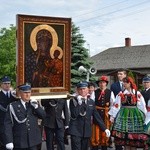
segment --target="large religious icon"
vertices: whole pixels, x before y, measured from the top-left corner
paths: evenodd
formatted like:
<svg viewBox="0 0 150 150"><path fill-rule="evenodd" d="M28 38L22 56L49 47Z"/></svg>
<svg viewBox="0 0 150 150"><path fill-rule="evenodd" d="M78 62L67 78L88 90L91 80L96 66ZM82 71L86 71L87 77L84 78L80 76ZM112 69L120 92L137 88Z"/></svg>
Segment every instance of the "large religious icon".
<svg viewBox="0 0 150 150"><path fill-rule="evenodd" d="M70 89L70 59L71 47L71 19L69 18L43 17L39 16L21 15L17 15L17 46L18 44L17 51L17 83L18 85L26 82L31 84L33 90L32 91L33 95L46 95L53 94L57 95L60 93L68 93Z"/></svg>

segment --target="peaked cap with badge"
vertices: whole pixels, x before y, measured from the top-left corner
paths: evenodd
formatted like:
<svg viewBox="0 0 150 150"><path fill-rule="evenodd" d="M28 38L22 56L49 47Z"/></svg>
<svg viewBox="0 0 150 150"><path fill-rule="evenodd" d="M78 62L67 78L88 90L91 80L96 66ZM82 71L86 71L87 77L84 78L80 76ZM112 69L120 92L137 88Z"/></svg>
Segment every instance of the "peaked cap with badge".
<svg viewBox="0 0 150 150"><path fill-rule="evenodd" d="M20 91L25 92L30 92L31 90L31 85L28 83L24 83L26 84L19 85L18 88Z"/></svg>
<svg viewBox="0 0 150 150"><path fill-rule="evenodd" d="M1 82L4 83L11 83L11 80L9 76L4 76L1 78Z"/></svg>

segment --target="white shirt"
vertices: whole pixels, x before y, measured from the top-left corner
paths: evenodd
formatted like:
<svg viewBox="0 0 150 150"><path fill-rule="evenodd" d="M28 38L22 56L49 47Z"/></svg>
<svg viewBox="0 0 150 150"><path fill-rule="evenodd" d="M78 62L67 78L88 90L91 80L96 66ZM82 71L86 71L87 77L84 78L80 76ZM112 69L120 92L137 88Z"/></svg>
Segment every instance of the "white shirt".
<svg viewBox="0 0 150 150"><path fill-rule="evenodd" d="M26 109L26 105L25 104L26 102L21 99L21 103L22 103L25 109Z"/></svg>
<svg viewBox="0 0 150 150"><path fill-rule="evenodd" d="M95 91L94 91L90 94L90 98L94 101L95 101Z"/></svg>
<svg viewBox="0 0 150 150"><path fill-rule="evenodd" d="M83 96L79 95L77 96L78 104L81 105L83 101L82 102L82 98L86 99L85 100L86 105L87 103L87 97L81 97Z"/></svg>
<svg viewBox="0 0 150 150"><path fill-rule="evenodd" d="M10 91L6 91L2 90L2 92L6 95L8 92L8 97L10 97Z"/></svg>
<svg viewBox="0 0 150 150"><path fill-rule="evenodd" d="M148 91L150 88L150 87L144 90Z"/></svg>

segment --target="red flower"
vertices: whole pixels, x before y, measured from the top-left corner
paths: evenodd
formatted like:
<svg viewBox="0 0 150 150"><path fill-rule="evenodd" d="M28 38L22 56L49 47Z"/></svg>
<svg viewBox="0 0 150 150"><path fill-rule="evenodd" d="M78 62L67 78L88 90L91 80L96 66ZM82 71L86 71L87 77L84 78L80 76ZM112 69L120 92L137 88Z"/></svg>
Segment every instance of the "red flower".
<svg viewBox="0 0 150 150"><path fill-rule="evenodd" d="M119 106L117 103L113 105L116 107L117 109Z"/></svg>
<svg viewBox="0 0 150 150"><path fill-rule="evenodd" d="M136 104L137 100L137 98L133 93L132 96L132 103L135 104Z"/></svg>
<svg viewBox="0 0 150 150"><path fill-rule="evenodd" d="M150 107L147 106L147 111L150 112Z"/></svg>
<svg viewBox="0 0 150 150"><path fill-rule="evenodd" d="M125 101L125 95L121 92L120 91L119 95L121 98L121 102L124 103Z"/></svg>
<svg viewBox="0 0 150 150"><path fill-rule="evenodd" d="M141 98L141 94L138 94L138 98Z"/></svg>
<svg viewBox="0 0 150 150"><path fill-rule="evenodd" d="M118 95L120 96L120 97L124 95L121 91Z"/></svg>

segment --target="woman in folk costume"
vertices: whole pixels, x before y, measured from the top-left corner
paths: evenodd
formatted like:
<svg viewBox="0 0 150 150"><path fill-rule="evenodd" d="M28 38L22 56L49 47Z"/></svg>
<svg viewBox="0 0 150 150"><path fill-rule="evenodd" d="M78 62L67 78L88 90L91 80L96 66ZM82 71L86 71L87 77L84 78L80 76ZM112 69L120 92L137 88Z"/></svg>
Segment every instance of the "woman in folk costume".
<svg viewBox="0 0 150 150"><path fill-rule="evenodd" d="M101 76L97 82L97 83L99 87L95 92L95 102L96 108L104 122L107 128L110 129L111 124L110 119L108 113L108 112L110 108L113 104L115 99L113 92L111 92L108 88L107 90L108 78L105 76ZM108 137L107 138L105 132L102 131L99 127L94 119L93 118L92 135L91 141L92 149L94 150L98 150L98 146L102 146L101 147L102 150L107 150L107 145L108 147L110 143L110 141Z"/></svg>
<svg viewBox="0 0 150 150"><path fill-rule="evenodd" d="M125 89L124 91L119 93L116 97L116 101L115 101L114 105L109 112L109 113L111 116L110 120L113 122L112 132L111 136L115 137L114 138L114 142L118 145L123 145L125 146L125 150L134 150L138 147L144 148L147 149L147 145L146 144L147 138L148 138L146 134L144 134L144 126L145 116L147 112L146 107L146 105L143 97L139 91L137 91L137 88L132 78L130 77L125 77L123 80L123 84Z"/></svg>

